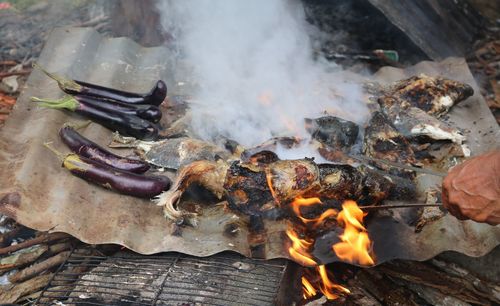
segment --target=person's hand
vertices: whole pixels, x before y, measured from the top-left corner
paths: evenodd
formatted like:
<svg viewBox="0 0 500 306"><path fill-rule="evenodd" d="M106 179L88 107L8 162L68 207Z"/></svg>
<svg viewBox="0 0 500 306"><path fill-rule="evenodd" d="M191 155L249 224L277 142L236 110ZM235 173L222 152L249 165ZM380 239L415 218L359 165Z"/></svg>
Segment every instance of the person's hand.
<svg viewBox="0 0 500 306"><path fill-rule="evenodd" d="M496 150L470 159L461 164L456 166L451 170L443 181L442 188L442 199L444 207L453 215L461 220L471 219L478 222L485 222L492 225L500 224L500 150Z"/></svg>

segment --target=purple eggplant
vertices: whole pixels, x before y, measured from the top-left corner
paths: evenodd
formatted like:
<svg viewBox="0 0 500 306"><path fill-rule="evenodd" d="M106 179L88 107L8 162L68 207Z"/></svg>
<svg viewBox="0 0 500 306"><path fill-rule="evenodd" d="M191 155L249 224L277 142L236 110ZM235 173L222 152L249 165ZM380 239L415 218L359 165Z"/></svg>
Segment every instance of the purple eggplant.
<svg viewBox="0 0 500 306"><path fill-rule="evenodd" d="M162 80L158 80L153 88L147 93L135 93L123 91L98 85L75 80L67 79L47 71L34 62L33 67L37 68L56 81L61 89L63 91L68 94L75 95L81 95L97 97L97 98L114 101L131 104L141 104L160 105L164 100L167 94L167 86Z"/></svg>
<svg viewBox="0 0 500 306"><path fill-rule="evenodd" d="M66 96L59 100L42 99L34 97L30 98L35 102L42 102L38 104L44 107L56 109L66 109L79 114L113 131L117 131L121 134L131 136L143 140L155 140L158 136L158 127L153 123L133 115L126 115L114 112L107 112L102 110L79 102L74 97Z"/></svg>
<svg viewBox="0 0 500 306"><path fill-rule="evenodd" d="M163 176L147 176L116 169L109 166L93 160L73 154L64 155L51 147L47 143L45 146L58 155L62 162L62 166L70 171L74 175L87 181L118 192L124 194L142 198L152 198L169 189L171 184L170 178Z"/></svg>
<svg viewBox="0 0 500 306"><path fill-rule="evenodd" d="M118 113L128 115L134 115L143 119L156 123L161 119L162 115L161 111L158 106L150 105L137 105L127 104L119 102L113 101L108 101L98 100L98 98L89 96L75 95L77 96L72 97L77 100L79 103L106 111Z"/></svg>
<svg viewBox="0 0 500 306"><path fill-rule="evenodd" d="M60 129L59 134L62 140L69 148L72 151L78 155L92 160L97 161L117 169L137 173L144 173L150 168L149 164L143 161L139 160L122 157L110 152L78 133L74 127L70 124L66 124Z"/></svg>

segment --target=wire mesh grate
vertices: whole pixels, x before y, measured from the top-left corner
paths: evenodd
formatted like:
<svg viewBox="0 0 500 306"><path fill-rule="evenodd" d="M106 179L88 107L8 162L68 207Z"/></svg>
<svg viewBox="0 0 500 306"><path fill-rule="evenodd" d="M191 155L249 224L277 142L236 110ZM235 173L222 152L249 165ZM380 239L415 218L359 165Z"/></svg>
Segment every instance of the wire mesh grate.
<svg viewBox="0 0 500 306"><path fill-rule="evenodd" d="M72 253L68 259L58 270L35 304L40 305L275 305L289 262L285 260L259 261L248 259L238 254L226 252L202 258L176 253L167 253L155 256L140 255L132 252L120 252L112 256L91 256Z"/></svg>

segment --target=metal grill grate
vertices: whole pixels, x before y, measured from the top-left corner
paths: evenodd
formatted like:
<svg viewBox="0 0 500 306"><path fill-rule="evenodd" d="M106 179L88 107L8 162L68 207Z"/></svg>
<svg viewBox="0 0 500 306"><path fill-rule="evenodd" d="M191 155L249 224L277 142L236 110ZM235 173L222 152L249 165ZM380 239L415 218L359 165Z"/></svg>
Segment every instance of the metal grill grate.
<svg viewBox="0 0 500 306"><path fill-rule="evenodd" d="M128 252L121 252L111 257L81 255L74 252L56 273L35 304L40 305L273 305L287 303L280 300L290 299L290 286L295 283L291 280L297 269L295 265L285 260L259 261L248 259L238 254L225 252L205 258L201 258L175 253L168 253L157 256L146 256Z"/></svg>

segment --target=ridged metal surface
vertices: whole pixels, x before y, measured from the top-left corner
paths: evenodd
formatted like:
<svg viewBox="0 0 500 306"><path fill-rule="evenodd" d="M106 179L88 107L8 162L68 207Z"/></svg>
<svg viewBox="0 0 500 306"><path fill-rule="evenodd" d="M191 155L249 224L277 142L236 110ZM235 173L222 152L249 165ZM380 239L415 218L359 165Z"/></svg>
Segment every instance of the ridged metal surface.
<svg viewBox="0 0 500 306"><path fill-rule="evenodd" d="M233 250L247 256L251 255L248 242L248 231L245 226L226 227L234 222L231 214L218 207L205 205L197 227L178 228L164 218L161 209L148 201L120 195L87 183L62 169L58 160L42 144L49 140L54 141L54 146L61 151L68 152L56 135L63 122L84 120L73 114L35 107L28 99L32 96L57 98L63 95L55 83L39 72L33 72L10 118L0 132L0 213L7 214L22 224L40 230L63 231L91 244L116 243L143 254L175 251L198 256L207 256L226 250ZM167 82L170 94L189 94L190 76L187 69L173 68L173 55L165 48L143 48L125 38L105 39L92 29L74 28L64 28L53 31L38 62L49 70L73 78L131 91L146 92L159 77ZM378 263L395 258L424 260L447 250L453 250L473 256L483 255L500 243L500 228L472 222L461 222L449 215L428 225L419 234L401 219L397 210L393 215L386 214L372 217L368 225ZM385 83L402 79L416 74L441 75L473 85L476 89L475 95L451 110L449 120L466 131L473 156L499 146L500 132L463 59L451 58L439 63L425 62L406 69L383 68L374 76L374 80ZM285 223L280 222L266 222L267 238L262 254L268 258L288 257L284 240ZM332 232L317 240L314 254L326 263L337 260L332 253L331 245L338 235ZM103 145L109 143L111 132L94 123L82 131L85 136ZM423 182L428 186L440 186L439 178L424 176ZM232 233L225 232L228 227Z"/></svg>
<svg viewBox="0 0 500 306"><path fill-rule="evenodd" d="M156 256L145 256L127 252L122 252L110 257L90 256L72 254L60 271L71 267L71 271L57 272L46 289L44 289L36 305L53 305L58 302L68 305L237 305L273 305L284 303L281 290L291 290L298 279L288 279L287 269L293 269L286 260L254 261L234 253L222 253L206 258L200 258L174 253L169 253ZM287 292L289 299L293 296L293 292ZM74 272L80 270L86 272Z"/></svg>

